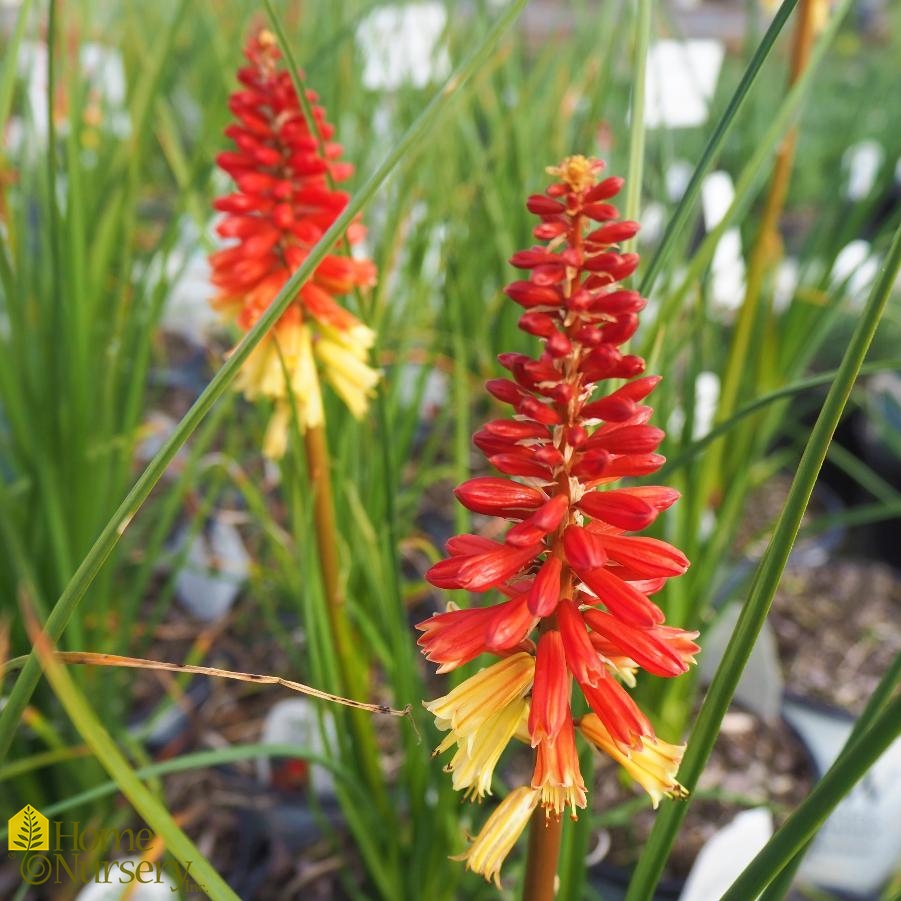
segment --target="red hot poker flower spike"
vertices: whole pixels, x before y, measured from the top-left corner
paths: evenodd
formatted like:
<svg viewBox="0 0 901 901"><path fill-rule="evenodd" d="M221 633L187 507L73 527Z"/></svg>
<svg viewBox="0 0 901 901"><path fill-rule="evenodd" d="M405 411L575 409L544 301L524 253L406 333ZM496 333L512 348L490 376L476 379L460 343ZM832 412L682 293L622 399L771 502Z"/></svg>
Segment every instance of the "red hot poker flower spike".
<svg viewBox="0 0 901 901"><path fill-rule="evenodd" d="M348 203L348 194L331 186L351 177L353 166L340 160L341 146L331 141L334 131L312 91L308 91L316 129L307 121L289 73L280 67L280 54L273 34L264 30L251 37L244 52L249 64L237 72L242 87L231 96L229 106L236 119L225 131L236 147L217 156L218 165L236 182L236 192L215 201L214 207L224 214L216 229L221 236L234 243L211 256L212 280L219 290L212 305L234 319L241 329L249 330ZM266 438L265 451L270 457L282 456L293 411L302 430L322 424L322 408L317 373L319 369L356 417L363 414L379 374L366 364L374 333L336 301L335 297L374 283L376 272L371 261L331 253L324 258L270 334L249 357L238 384L250 399L262 396L275 400L275 410ZM359 243L366 231L357 222L346 231L349 244Z"/></svg>
<svg viewBox="0 0 901 901"><path fill-rule="evenodd" d="M612 486L622 479L653 474L665 461L656 452L665 434L648 423L653 410L644 402L660 379L644 375L644 360L619 349L635 332L645 300L619 283L636 269L638 256L621 252L616 244L637 234L638 223L622 221L610 201L623 186L620 178L599 179L603 162L575 155L547 171L557 178L542 195L531 195L526 206L542 220L534 235L546 243L515 253L510 263L528 273L505 290L524 310L519 326L544 344L539 357L505 353L499 359L511 378L491 380L486 387L495 398L513 407L513 418L491 421L473 439L501 476L473 478L456 488L457 499L470 510L504 519L511 524L502 543L466 534L448 542L449 557L431 568L426 577L437 587L482 592L497 587L508 599L498 604L440 613L419 624L422 651L444 673L485 653L503 658L428 707L441 710L439 726L452 732L441 747L466 746L450 764L456 786L477 797L490 792L490 773L472 774L471 760L496 762L513 735L527 736L537 753L532 785L517 789L516 802L499 808L465 856L468 867L494 878L529 810L542 805L549 816L587 805L585 792L573 738L577 733L624 765L658 803L660 797L685 794L675 777L683 748L662 742L621 683L632 686L637 668L666 678L682 674L695 659L697 634L663 625L664 613L650 597L690 565L682 552L665 542L638 534L679 498L675 490L659 486ZM505 696L511 670L503 662L515 659L519 680L509 703L494 702L491 717L479 729L458 732L453 719L461 704ZM574 723L570 701L574 681L593 712ZM603 382L627 380L623 386L604 391Z"/></svg>

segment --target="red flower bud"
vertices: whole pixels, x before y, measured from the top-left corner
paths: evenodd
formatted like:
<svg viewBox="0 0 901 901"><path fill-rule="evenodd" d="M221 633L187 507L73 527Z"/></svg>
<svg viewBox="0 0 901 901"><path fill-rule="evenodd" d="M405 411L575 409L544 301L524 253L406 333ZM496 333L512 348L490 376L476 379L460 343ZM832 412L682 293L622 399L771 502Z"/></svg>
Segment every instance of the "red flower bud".
<svg viewBox="0 0 901 901"><path fill-rule="evenodd" d="M554 262L543 265L537 265L533 268L531 277L534 284L542 286L548 286L557 284L563 281L566 276L566 269L564 265L558 262Z"/></svg>
<svg viewBox="0 0 901 901"><path fill-rule="evenodd" d="M627 489L606 491L592 491L583 496L578 505L584 512L593 518L601 520L615 527L630 531L638 531L648 526L656 519L658 511L655 507L640 498L629 493Z"/></svg>
<svg viewBox="0 0 901 901"><path fill-rule="evenodd" d="M666 458L658 454L643 454L623 455L610 460L604 472L605 477L614 478L620 478L630 476L642 476L654 473L666 462Z"/></svg>
<svg viewBox="0 0 901 901"><path fill-rule="evenodd" d="M556 613L567 665L568 668L582 687L595 684L606 677L605 667L591 643L581 614L571 599L564 599L559 602Z"/></svg>
<svg viewBox="0 0 901 901"><path fill-rule="evenodd" d="M505 541L509 544L515 546L528 546L543 539L548 534L558 528L569 508L569 498L565 495L557 495L548 501L527 519L510 529L506 536Z"/></svg>
<svg viewBox="0 0 901 901"><path fill-rule="evenodd" d="M588 432L582 425L572 426L567 428L564 433L567 444L575 449L579 449L585 444L588 439Z"/></svg>
<svg viewBox="0 0 901 901"><path fill-rule="evenodd" d="M664 616L660 608L651 602L648 597L604 567L587 570L574 566L574 570L584 583L605 606L618 618L627 623L637 626L652 626L663 622Z"/></svg>
<svg viewBox="0 0 901 901"><path fill-rule="evenodd" d="M513 382L507 379L492 379L485 383L486 390L493 396L504 403L514 404L518 402L526 396L525 392Z"/></svg>
<svg viewBox="0 0 901 901"><path fill-rule="evenodd" d="M567 229L567 223L563 221L549 221L537 226L533 229L533 236L540 240L550 240L564 233Z"/></svg>
<svg viewBox="0 0 901 901"><path fill-rule="evenodd" d="M661 540L647 537L627 536L606 536L605 543L610 557L617 562L632 569L635 573L640 573L642 578L652 578L662 576L668 577L682 575L687 569L690 563L682 552Z"/></svg>
<svg viewBox="0 0 901 901"><path fill-rule="evenodd" d="M615 322L607 323L603 326L602 335L605 342L617 345L629 340L637 330L639 323L638 317L634 314L622 314Z"/></svg>
<svg viewBox="0 0 901 901"><path fill-rule="evenodd" d="M534 214L542 216L553 215L558 215L564 213L566 208L563 204L548 197L543 195L536 194L529 197L526 204L528 210Z"/></svg>
<svg viewBox="0 0 901 901"><path fill-rule="evenodd" d="M531 397L526 397L517 405L517 412L546 425L555 425L561 422L560 414L551 407L541 401Z"/></svg>
<svg viewBox="0 0 901 901"><path fill-rule="evenodd" d="M483 428L490 434L512 441L521 441L525 439L535 438L546 439L548 435L547 428L534 422L519 420L507 420L499 419L487 423Z"/></svg>
<svg viewBox="0 0 901 901"><path fill-rule="evenodd" d="M517 454L509 453L501 453L488 456L489 463L501 472L510 475L541 479L543 480L550 479L552 474L550 468L534 459L527 458Z"/></svg>
<svg viewBox="0 0 901 901"><path fill-rule="evenodd" d="M583 407L583 415L586 420L605 420L611 422L617 422L626 420L635 412L636 404L630 399L615 393L591 403Z"/></svg>
<svg viewBox="0 0 901 901"><path fill-rule="evenodd" d="M581 684L585 696L594 713L599 717L613 739L625 750L631 747L637 748L641 747L641 736L653 736L653 729L647 719L624 689L610 676L605 672L595 684Z"/></svg>
<svg viewBox="0 0 901 901"><path fill-rule="evenodd" d="M654 427L643 425L625 425L613 431L606 432L602 429L595 433L589 440L587 444L588 449L602 448L613 454L646 454L656 450L666 435L662 430Z"/></svg>
<svg viewBox="0 0 901 901"><path fill-rule="evenodd" d="M496 587L507 580L535 557L542 549L540 543L528 546L516 548L505 545L496 545L492 550L476 554L451 557L432 566L425 577L434 585L445 588L461 588L477 592Z"/></svg>
<svg viewBox="0 0 901 901"><path fill-rule="evenodd" d="M535 577L528 595L528 607L533 614L538 617L546 617L551 615L556 608L560 597L562 568L563 564L560 558L556 556L549 556L544 562Z"/></svg>
<svg viewBox="0 0 901 901"><path fill-rule="evenodd" d="M565 530L563 538L564 552L568 563L575 569L592 569L603 566L607 562L608 556L602 539L598 536L579 526L571 525Z"/></svg>
<svg viewBox="0 0 901 901"><path fill-rule="evenodd" d="M485 643L488 649L495 652L508 650L515 647L524 640L530 631L534 628L536 620L527 607L525 594L521 594L505 604L494 608L487 620L485 630Z"/></svg>
<svg viewBox="0 0 901 901"><path fill-rule="evenodd" d="M611 463L611 455L604 449L593 449L577 455L576 461L572 467L572 475L586 482L592 482L606 475Z"/></svg>
<svg viewBox="0 0 901 901"><path fill-rule="evenodd" d="M583 213L591 219L595 221L603 221L615 219L619 218L619 212L617 208L609 204L601 203L587 203L583 208Z"/></svg>
<svg viewBox="0 0 901 901"><path fill-rule="evenodd" d="M550 743L555 741L570 713L570 678L567 669L562 638L558 630L549 630L542 635L537 645L535 671L529 720L529 730L533 748L546 739Z"/></svg>
<svg viewBox="0 0 901 901"><path fill-rule="evenodd" d="M632 659L650 673L663 677L670 677L678 675L688 670L688 662L666 641L661 639L654 629L642 629L631 626L611 614L596 610L587 610L582 614L588 626L607 640L616 644Z"/></svg>
<svg viewBox="0 0 901 901"><path fill-rule="evenodd" d="M553 264L556 260L556 256L543 248L532 248L534 249L518 251L510 258L509 264L517 268L528 269L532 269L540 265Z"/></svg>
<svg viewBox="0 0 901 901"><path fill-rule="evenodd" d="M558 306L561 302L561 296L558 289L549 286L536 284L530 281L518 281L510 284L504 290L509 297L526 308L541 306Z"/></svg>
<svg viewBox="0 0 901 901"><path fill-rule="evenodd" d="M510 518L520 518L538 508L545 500L544 495L536 489L511 480L493 477L479 477L463 483L455 489L455 495L465 507L473 512Z"/></svg>
<svg viewBox="0 0 901 901"><path fill-rule="evenodd" d="M555 320L549 315L545 313L534 312L530 312L522 315L519 320L518 325L520 329L528 333L539 337L548 338L559 333L556 329Z"/></svg>
<svg viewBox="0 0 901 901"><path fill-rule="evenodd" d="M549 354L555 358L564 357L571 353L572 345L569 339L564 335L557 331L548 338L546 346Z"/></svg>
<svg viewBox="0 0 901 901"><path fill-rule="evenodd" d="M626 181L621 177L611 176L601 181L587 192L584 199L588 203L593 203L611 198L619 193Z"/></svg>
<svg viewBox="0 0 901 901"><path fill-rule="evenodd" d="M618 290L617 291L594 295L591 306L592 312L602 312L611 315L620 315L624 313L636 313L644 309L646 302L637 291Z"/></svg>
<svg viewBox="0 0 901 901"><path fill-rule="evenodd" d="M678 492L667 488L653 489L642 494L642 488L633 488L604 491L591 491L585 494L579 502L579 506L587 515L627 531L638 531L647 527L656 519L659 511L667 508L679 497Z"/></svg>
<svg viewBox="0 0 901 901"><path fill-rule="evenodd" d="M636 235L640 229L639 223L631 221L622 221L605 225L588 234L585 242L592 244L609 245L630 239Z"/></svg>

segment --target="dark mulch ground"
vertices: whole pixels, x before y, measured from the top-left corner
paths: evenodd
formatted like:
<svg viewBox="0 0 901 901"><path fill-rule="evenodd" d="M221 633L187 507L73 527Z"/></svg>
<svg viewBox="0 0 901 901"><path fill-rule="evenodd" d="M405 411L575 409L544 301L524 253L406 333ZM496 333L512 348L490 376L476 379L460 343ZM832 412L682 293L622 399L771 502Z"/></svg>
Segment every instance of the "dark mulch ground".
<svg viewBox="0 0 901 901"><path fill-rule="evenodd" d="M218 767L173 774L166 779L166 795L170 809L181 818L185 829L242 898L328 901L349 897L342 880L360 885L363 872L354 864L355 854L341 824L336 802L328 796L310 805L308 769L304 762L282 758L272 761L272 787L261 783L255 759ZM265 716L274 703L297 695L275 686L261 686L197 677L183 696L183 716L156 742L155 757L166 759L194 750L260 742ZM275 642L260 642L252 624L237 615L210 628L210 645L215 649L204 663L237 671L292 675L293 667ZM171 622L161 625L161 641L150 654L158 659L185 659L180 629L186 620L174 609ZM141 673L136 688L136 697L147 702L160 696L160 680L172 691L171 674ZM388 723L383 736L387 745L394 740L395 723ZM302 643L302 630L295 624L298 641Z"/></svg>

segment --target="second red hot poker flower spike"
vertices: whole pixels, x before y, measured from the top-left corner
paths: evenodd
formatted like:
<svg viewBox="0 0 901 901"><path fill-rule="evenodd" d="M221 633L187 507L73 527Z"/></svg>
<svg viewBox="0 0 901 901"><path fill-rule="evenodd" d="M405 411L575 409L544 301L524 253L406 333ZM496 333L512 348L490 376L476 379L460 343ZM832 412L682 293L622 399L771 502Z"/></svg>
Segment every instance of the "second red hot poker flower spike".
<svg viewBox="0 0 901 901"><path fill-rule="evenodd" d="M248 63L237 72L241 85L228 102L236 120L225 130L236 149L218 154L217 163L234 180L236 191L214 202L223 215L216 230L230 244L210 257L213 281L218 290L212 304L235 321L244 332L250 329L346 207L350 196L334 186L352 176L354 166L340 159L342 148L331 140L334 131L313 91L307 91L314 121L309 122L271 31L262 30L251 37L244 52ZM340 254L337 247L324 258L273 329L251 354L237 382L248 398L266 397L275 403L264 445L265 454L276 459L284 454L293 420L301 433L322 426L324 416L320 391L320 373L358 419L364 414L380 374L368 365L368 356L375 334L335 299L374 283L376 271L370 260ZM357 244L366 234L361 224L355 221L346 232L348 244Z"/></svg>
<svg viewBox="0 0 901 901"><path fill-rule="evenodd" d="M456 749L448 765L455 787L479 798L490 792L492 771L511 738L526 734L536 754L532 783L513 790L495 810L465 856L468 867L498 882L501 864L539 804L552 817L587 805L575 742L577 733L618 761L648 792L656 806L662 796L684 794L675 776L684 748L662 742L622 684L632 685L638 668L666 678L684 673L694 661L696 634L664 625L664 613L652 598L670 578L682 574L690 564L680 550L658 539L637 535L678 499L678 491L660 486L616 486L621 479L648 476L665 462L656 451L665 433L648 423L653 410L645 402L660 378L644 375L644 360L619 349L635 333L645 300L620 284L637 267L638 255L618 251L618 243L635 235L639 224L620 220L611 200L623 186L620 178L600 178L603 162L576 155L547 171L556 178L543 194L529 197L527 207L542 220L533 233L543 244L515 253L510 263L529 274L505 288L508 296L525 309L518 325L544 344L539 357L505 353L499 359L511 377L489 381L487 391L514 410L511 418L489 421L473 438L500 476L475 478L457 487L456 496L467 509L511 522L503 542L462 534L448 541L449 557L431 568L426 577L437 587L482 593L496 588L506 599L493 605L440 613L419 624L423 651L444 673L485 653L502 658L427 706L447 735L438 750ZM574 720L571 704L573 682L584 695L591 712ZM612 391L600 387L611 380L627 381Z"/></svg>

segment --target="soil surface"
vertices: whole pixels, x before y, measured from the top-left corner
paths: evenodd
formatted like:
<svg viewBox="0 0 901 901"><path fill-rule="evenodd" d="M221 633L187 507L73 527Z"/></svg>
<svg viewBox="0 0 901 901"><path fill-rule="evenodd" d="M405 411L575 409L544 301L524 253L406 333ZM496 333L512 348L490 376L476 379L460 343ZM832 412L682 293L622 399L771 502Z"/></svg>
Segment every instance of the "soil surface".
<svg viewBox="0 0 901 901"><path fill-rule="evenodd" d="M870 695L901 648L901 570L878 560L839 556L845 551L846 537L840 527L815 537L799 538L777 591L769 618L777 644L786 692L844 710L853 715L861 713ZM736 544L748 558L757 559L764 551L791 484L790 477L782 473L769 480L751 495ZM817 489L802 523L802 528L813 524L820 515L838 512L837 499Z"/></svg>
<svg viewBox="0 0 901 901"><path fill-rule="evenodd" d="M843 709L854 715L860 714L872 692L901 648L901 574L887 565L871 561L836 560L817 568L787 571L778 590L770 616L777 642L787 691Z"/></svg>

